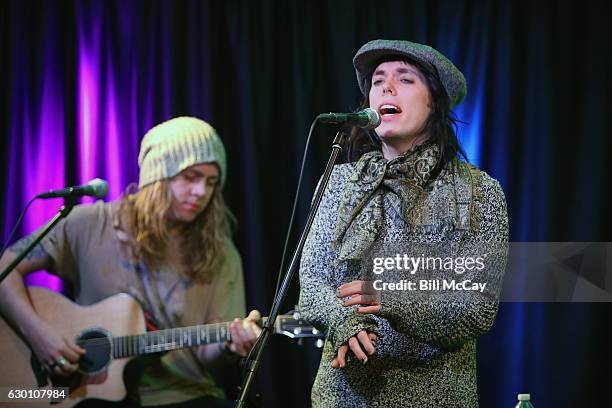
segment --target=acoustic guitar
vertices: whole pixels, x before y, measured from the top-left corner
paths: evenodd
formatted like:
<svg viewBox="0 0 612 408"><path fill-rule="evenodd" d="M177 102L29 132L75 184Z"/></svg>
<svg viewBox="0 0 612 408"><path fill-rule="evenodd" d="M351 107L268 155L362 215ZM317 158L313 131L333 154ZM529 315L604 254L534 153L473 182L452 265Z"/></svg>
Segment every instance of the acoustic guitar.
<svg viewBox="0 0 612 408"><path fill-rule="evenodd" d="M4 366L0 371L0 387L15 389L61 387L69 387L68 396L53 407L71 407L86 399L94 398L112 401L122 401L126 396L127 391L124 379L126 365L135 357L231 340L230 322L208 324L147 332L142 308L134 298L127 294L117 294L90 306L80 306L61 295L41 287L28 287L30 297L37 313L67 338L73 338L78 345L86 350L79 362L79 374L68 378L56 376L50 379L24 340L7 323L4 319L0 318L0 357ZM298 314L279 315L274 325L274 332L298 339L311 337L322 338L322 334L315 328L300 321ZM32 399L9 402L3 397L0 407L50 406L49 400L37 401Z"/></svg>

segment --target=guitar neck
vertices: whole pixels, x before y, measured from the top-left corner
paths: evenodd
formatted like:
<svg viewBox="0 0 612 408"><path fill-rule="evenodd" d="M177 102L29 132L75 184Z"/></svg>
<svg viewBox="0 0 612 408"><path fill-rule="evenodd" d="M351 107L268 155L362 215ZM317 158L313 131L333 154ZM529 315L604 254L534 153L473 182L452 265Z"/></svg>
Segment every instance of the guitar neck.
<svg viewBox="0 0 612 408"><path fill-rule="evenodd" d="M137 335L114 337L112 339L113 358L116 359L181 349L184 348L223 342L231 340L230 326L232 322L223 322L210 324L160 330Z"/></svg>

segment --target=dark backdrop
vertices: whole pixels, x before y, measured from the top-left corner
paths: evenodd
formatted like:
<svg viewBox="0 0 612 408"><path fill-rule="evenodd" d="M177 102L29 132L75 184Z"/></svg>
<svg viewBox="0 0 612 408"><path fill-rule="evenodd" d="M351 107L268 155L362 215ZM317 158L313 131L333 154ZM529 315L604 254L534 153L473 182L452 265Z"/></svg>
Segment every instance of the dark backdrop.
<svg viewBox="0 0 612 408"><path fill-rule="evenodd" d="M128 183L137 181L136 157L140 138L150 126L177 115L194 115L215 125L227 147L229 168L226 197L240 224L235 238L244 262L249 307L269 310L306 134L312 119L320 112L354 110L360 98L351 61L359 46L374 38L398 38L431 44L454 61L468 80L468 96L456 111L461 120L460 139L471 160L501 182L507 197L512 241L610 241L610 213L606 193L610 184L612 82L610 9L606 2L532 1L166 1L27 1L0 4L1 93L0 140L0 226L5 240L21 208L35 193L100 177L110 180L110 199L118 198ZM612 341L608 326L612 309L609 304L502 303L494 328L479 340L479 389L482 407L513 406L517 392L531 392L536 407L600 406L595 401L611 402L612 359L607 347ZM282 338L272 340L258 381L266 407L306 406L320 354L308 342L304 348ZM311 195L328 155L333 128L318 129L307 168L297 223L302 226ZM32 231L53 215L60 202L48 201L34 204L18 234ZM294 281L286 307L297 301L297 285Z"/></svg>

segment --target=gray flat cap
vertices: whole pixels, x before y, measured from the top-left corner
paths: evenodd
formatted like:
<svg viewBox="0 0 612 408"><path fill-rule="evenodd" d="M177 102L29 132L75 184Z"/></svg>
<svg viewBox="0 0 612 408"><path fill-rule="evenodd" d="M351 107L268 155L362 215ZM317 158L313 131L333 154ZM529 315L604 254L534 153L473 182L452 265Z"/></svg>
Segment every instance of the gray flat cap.
<svg viewBox="0 0 612 408"><path fill-rule="evenodd" d="M357 52L353 60L353 64L356 70L357 78L359 86L363 94L367 97L370 89L370 77L378 62L381 58L394 55L408 57L421 62L426 62L433 65L437 69L442 83L450 99L451 108L453 108L461 102L467 93L465 77L461 72L452 62L439 52L431 47L424 45L403 40L391 40L378 39L369 42L362 46Z"/></svg>

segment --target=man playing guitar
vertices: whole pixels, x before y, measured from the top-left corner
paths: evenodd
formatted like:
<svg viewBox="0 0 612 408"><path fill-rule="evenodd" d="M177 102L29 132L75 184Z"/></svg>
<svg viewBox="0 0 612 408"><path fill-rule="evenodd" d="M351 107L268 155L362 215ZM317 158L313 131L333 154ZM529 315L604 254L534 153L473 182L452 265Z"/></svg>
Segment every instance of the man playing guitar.
<svg viewBox="0 0 612 408"><path fill-rule="evenodd" d="M261 316L254 310L243 320L233 318L246 315L241 259L230 238L229 213L220 194L226 177L226 158L223 144L212 127L202 120L189 117L179 117L155 126L143 138L138 161L140 172L138 191L126 193L118 202L78 205L17 267L0 286L0 309L4 317L27 342L44 369L53 378L71 377L80 370L79 360L86 352L75 340L41 317L41 311L35 309L36 302L23 285L23 276L35 270L46 269L58 275L71 287L74 301L80 305L91 305L119 293L127 293L134 297L148 316L147 326L165 329L233 320L229 327L231 341L184 348L167 353L142 365L135 387L120 404L124 406L197 406L218 407L231 406L221 389L216 385L210 372L211 367L231 362L235 356L246 356L260 331L255 323ZM8 265L25 246L35 238L34 233L11 246L0 260L0 269ZM110 402L97 399L83 399L78 406L107 406ZM117 319L130 311L118 310L103 318Z"/></svg>

